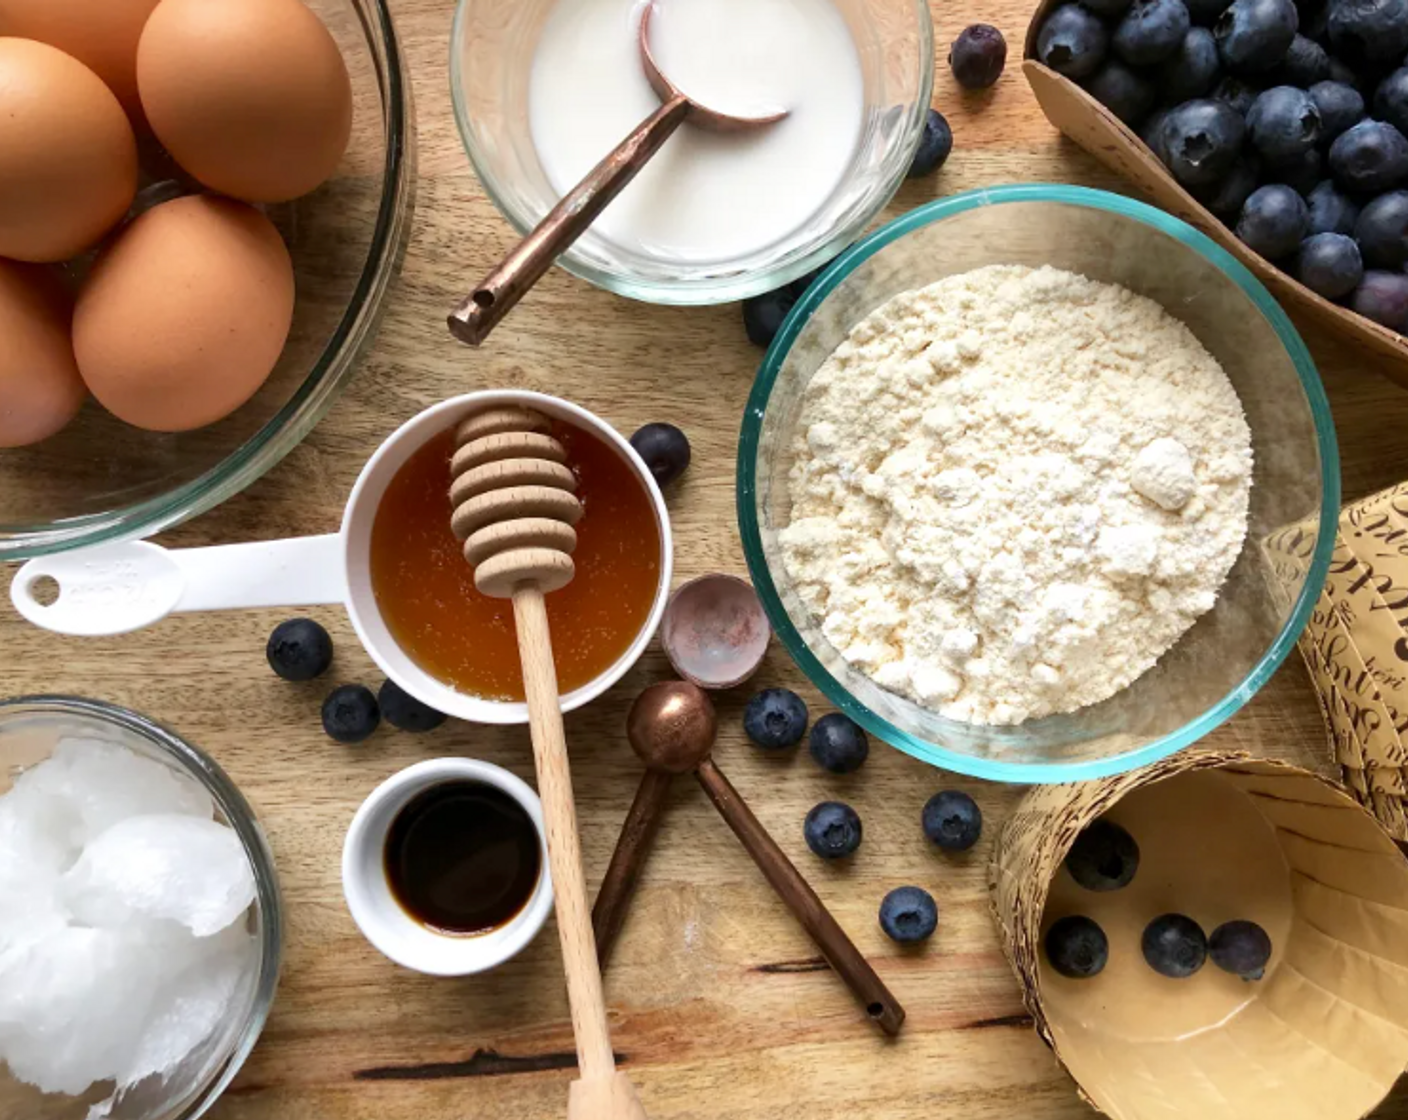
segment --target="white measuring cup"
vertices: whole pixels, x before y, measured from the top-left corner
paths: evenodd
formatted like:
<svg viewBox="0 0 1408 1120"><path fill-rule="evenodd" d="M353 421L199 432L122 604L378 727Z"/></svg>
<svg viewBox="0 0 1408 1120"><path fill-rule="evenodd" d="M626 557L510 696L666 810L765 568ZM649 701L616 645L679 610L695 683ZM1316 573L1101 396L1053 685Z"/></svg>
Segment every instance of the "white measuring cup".
<svg viewBox="0 0 1408 1120"><path fill-rule="evenodd" d="M502 405L523 405L597 435L625 461L652 501L661 547L658 584L650 613L629 648L601 676L562 696L562 709L569 712L591 701L617 682L641 656L660 623L671 583L673 548L667 509L657 483L635 450L609 424L583 408L551 396L515 389L471 393L441 402L410 419L385 440L364 467L352 491L338 534L171 551L148 541L117 542L31 560L22 566L11 583L11 598L18 612L31 623L53 632L77 636L116 635L152 625L170 613L343 603L360 641L385 675L424 704L455 718L486 724L527 724L527 704L470 696L431 676L399 647L379 611L371 581L370 544L375 514L392 478L416 451L471 412ZM57 599L41 602L41 581L57 583Z"/></svg>

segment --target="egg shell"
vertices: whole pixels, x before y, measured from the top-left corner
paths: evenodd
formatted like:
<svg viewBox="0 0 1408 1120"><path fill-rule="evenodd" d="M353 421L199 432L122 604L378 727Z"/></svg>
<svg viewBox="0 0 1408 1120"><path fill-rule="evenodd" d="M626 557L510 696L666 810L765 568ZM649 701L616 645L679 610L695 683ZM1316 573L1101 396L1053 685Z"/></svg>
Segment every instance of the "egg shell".
<svg viewBox="0 0 1408 1120"><path fill-rule="evenodd" d="M334 174L349 141L352 118L351 84L341 53L324 24L299 0L163 0L146 25L138 48L137 73L143 107L155 135L188 173L213 190L252 202L283 202L309 193Z"/></svg>
<svg viewBox="0 0 1408 1120"><path fill-rule="evenodd" d="M60 431L77 413L88 394L77 368L70 339L71 303L57 279L45 267L0 260L0 403L0 448L13 448L36 443Z"/></svg>
<svg viewBox="0 0 1408 1120"><path fill-rule="evenodd" d="M91 69L54 47L30 39L0 38L0 205L0 256L30 262L55 262L75 256L93 245L122 218L135 196L138 174L137 148L132 128L116 97Z"/></svg>
<svg viewBox="0 0 1408 1120"><path fill-rule="evenodd" d="M214 196L191 196L164 203L137 218L95 264L78 296L73 323L73 344L81 375L98 401L120 419L143 429L171 432L197 429L227 416L255 394L276 365L292 324L294 280L291 258L275 227L263 214L246 204Z"/></svg>
<svg viewBox="0 0 1408 1120"><path fill-rule="evenodd" d="M141 122L141 111L136 79L136 53L141 31L159 0L0 0L0 36L13 36L40 41L62 50L85 64L99 76L118 98L134 121Z"/></svg>

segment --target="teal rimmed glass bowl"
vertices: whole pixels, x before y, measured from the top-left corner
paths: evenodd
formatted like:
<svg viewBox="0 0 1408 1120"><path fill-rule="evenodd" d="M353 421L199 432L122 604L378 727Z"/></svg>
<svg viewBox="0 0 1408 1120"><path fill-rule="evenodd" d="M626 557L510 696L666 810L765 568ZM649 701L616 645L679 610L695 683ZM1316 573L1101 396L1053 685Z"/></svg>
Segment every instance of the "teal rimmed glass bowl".
<svg viewBox="0 0 1408 1120"><path fill-rule="evenodd" d="M1174 216L1119 195L1070 186L1030 185L974 191L931 203L885 225L840 256L798 302L766 355L745 412L739 448L737 506L747 564L774 628L802 670L830 701L869 731L909 754L944 769L995 781L1038 783L1084 780L1134 769L1188 746L1228 719L1253 696L1285 659L1308 618L1328 571L1339 504L1338 457L1329 406L1311 356L1286 315L1253 274L1208 238ZM1246 543L1214 606L1149 672L1101 704L1009 727L978 726L947 719L880 688L833 649L790 585L776 537L790 517L789 475L794 434L806 384L854 325L893 296L990 264L1049 265L1119 284L1155 300L1186 324L1223 366L1241 398L1251 430L1255 463ZM1274 578L1261 544L1276 530L1300 523L1305 544L1297 574Z"/></svg>

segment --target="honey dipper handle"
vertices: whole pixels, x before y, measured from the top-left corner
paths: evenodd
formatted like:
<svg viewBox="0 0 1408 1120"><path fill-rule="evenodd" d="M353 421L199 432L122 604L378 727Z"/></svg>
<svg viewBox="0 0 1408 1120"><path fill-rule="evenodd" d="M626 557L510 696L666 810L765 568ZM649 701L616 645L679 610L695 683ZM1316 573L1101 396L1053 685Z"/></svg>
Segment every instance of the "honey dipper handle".
<svg viewBox="0 0 1408 1120"><path fill-rule="evenodd" d="M543 811L558 926L581 1079L611 1079L616 1073L590 916L550 632L543 594L536 584L524 584L512 594L539 791Z"/></svg>

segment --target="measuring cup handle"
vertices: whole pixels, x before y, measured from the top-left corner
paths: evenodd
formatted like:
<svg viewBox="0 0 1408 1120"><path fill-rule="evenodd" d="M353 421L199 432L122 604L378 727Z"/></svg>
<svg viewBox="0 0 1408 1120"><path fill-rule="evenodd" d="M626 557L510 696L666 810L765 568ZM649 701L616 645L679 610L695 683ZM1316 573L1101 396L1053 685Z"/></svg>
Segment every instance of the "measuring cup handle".
<svg viewBox="0 0 1408 1120"><path fill-rule="evenodd" d="M322 536L171 551L146 541L119 542L31 560L21 567L11 583L11 599L19 614L35 625L57 633L78 636L116 635L148 626L175 612L342 603L346 598L346 580L340 535Z"/></svg>

